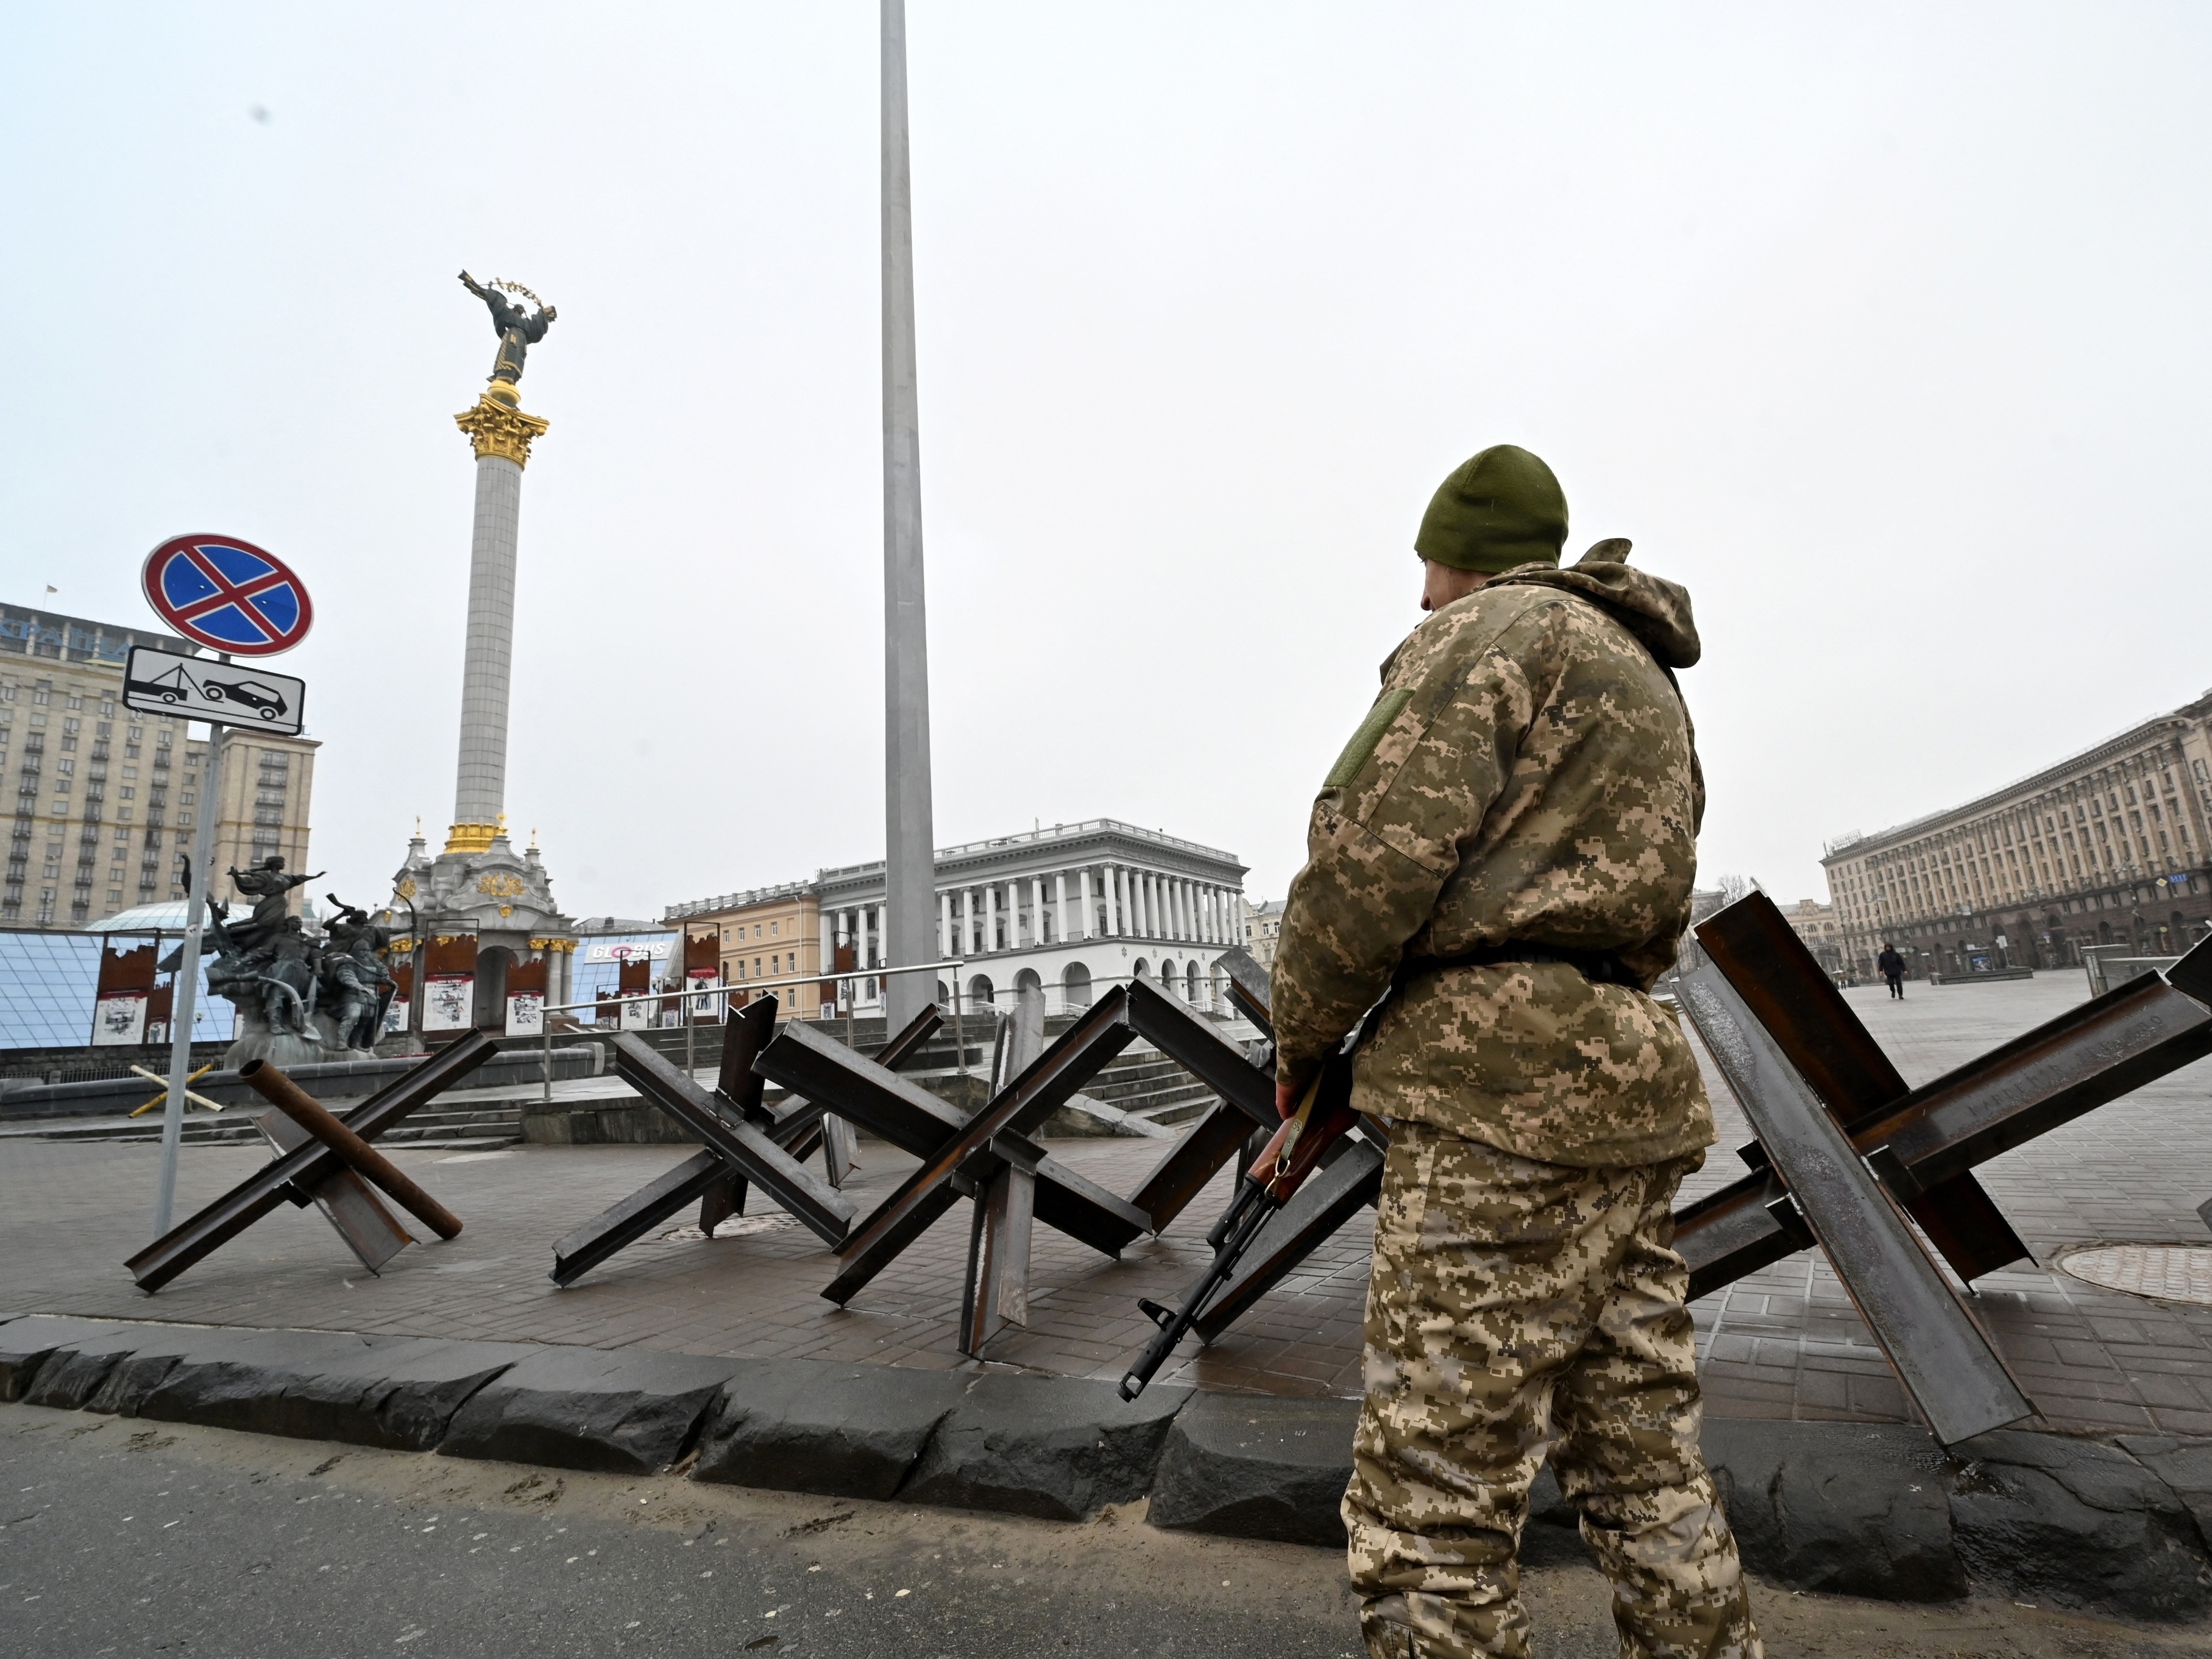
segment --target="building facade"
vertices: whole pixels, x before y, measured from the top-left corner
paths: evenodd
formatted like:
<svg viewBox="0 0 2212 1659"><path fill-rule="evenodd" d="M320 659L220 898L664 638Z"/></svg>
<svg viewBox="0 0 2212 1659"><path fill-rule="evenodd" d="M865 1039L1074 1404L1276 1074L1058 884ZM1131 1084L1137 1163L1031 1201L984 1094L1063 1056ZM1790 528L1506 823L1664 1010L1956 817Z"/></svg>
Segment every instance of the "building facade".
<svg viewBox="0 0 2212 1659"><path fill-rule="evenodd" d="M961 970L937 975L936 996L946 1006L957 993L962 1008L1009 1007L1024 993L1041 994L1050 1013L1085 1006L1106 986L1141 976L1169 988L1202 1011L1227 1012L1224 984L1212 965L1222 951L1247 941L1241 865L1230 853L1103 818L939 849L935 858L939 957L963 963ZM725 981L735 986L781 976L860 974L850 993L860 1013L880 1011L883 981L864 975L884 964L884 865L879 861L818 872L812 880L670 906L664 919L672 926L720 931ZM799 1014L840 1012L845 991L824 980L797 988Z"/></svg>
<svg viewBox="0 0 2212 1659"><path fill-rule="evenodd" d="M266 736L250 728L233 728L226 734L218 791L213 860L219 894L229 884L222 873L277 854L289 869L306 869L314 757L319 744L312 738ZM190 744L186 750L188 775L204 764L205 744ZM290 896L295 912L305 896L297 888ZM194 809L179 802L179 814Z"/></svg>
<svg viewBox="0 0 2212 1659"><path fill-rule="evenodd" d="M1847 965L1866 977L1885 942L1894 943L1917 974L1969 972L1975 965L2055 967L2078 963L2084 945L2126 945L2140 954L2175 954L2212 931L2212 691L2172 713L2158 716L2005 787L1948 810L1872 836L1853 835L1830 845L1823 860Z"/></svg>
<svg viewBox="0 0 2212 1659"><path fill-rule="evenodd" d="M1848 972L1843 945L1842 926L1833 905L1804 898L1783 912L1785 920L1823 968L1832 975Z"/></svg>
<svg viewBox="0 0 2212 1659"><path fill-rule="evenodd" d="M202 654L196 645L166 635L17 606L0 605L0 775L15 785L4 884L0 884L0 923L80 927L133 907L183 897L181 860L201 811L206 743L189 740L185 720L125 710L120 702L128 651L137 644L186 655ZM315 740L236 732L227 742L215 854L217 872L276 852L295 865L307 856Z"/></svg>
<svg viewBox="0 0 2212 1659"><path fill-rule="evenodd" d="M1272 973L1286 902L1279 899L1253 904L1247 901L1244 910L1245 948L1258 964Z"/></svg>
<svg viewBox="0 0 2212 1659"><path fill-rule="evenodd" d="M724 983L741 987L762 981L786 981L798 975L819 975L824 963L819 890L815 882L797 882L726 896L711 914L685 915L682 924L687 935L714 933ZM775 989L782 1008L790 1017L810 1018L819 1014L825 999L820 983L779 984ZM668 915L672 922L685 907L676 907Z"/></svg>

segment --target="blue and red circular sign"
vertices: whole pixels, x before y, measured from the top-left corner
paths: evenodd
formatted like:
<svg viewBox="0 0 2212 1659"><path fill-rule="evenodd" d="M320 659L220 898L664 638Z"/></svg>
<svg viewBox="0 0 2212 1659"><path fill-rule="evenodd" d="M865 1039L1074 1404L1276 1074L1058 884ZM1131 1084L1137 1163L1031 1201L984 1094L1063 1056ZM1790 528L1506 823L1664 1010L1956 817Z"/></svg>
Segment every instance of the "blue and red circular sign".
<svg viewBox="0 0 2212 1659"><path fill-rule="evenodd" d="M312 625L313 608L305 584L277 558L246 540L219 535L186 535L167 539L147 556L142 582L150 605L161 617L183 636L219 652L251 656L276 654L298 644Z"/></svg>

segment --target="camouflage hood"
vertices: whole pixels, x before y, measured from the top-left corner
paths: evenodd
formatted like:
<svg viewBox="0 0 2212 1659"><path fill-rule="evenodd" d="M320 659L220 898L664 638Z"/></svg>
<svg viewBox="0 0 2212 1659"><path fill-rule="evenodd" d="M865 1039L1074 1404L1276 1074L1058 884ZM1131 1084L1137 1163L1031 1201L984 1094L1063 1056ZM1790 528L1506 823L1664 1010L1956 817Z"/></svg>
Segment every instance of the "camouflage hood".
<svg viewBox="0 0 2212 1659"><path fill-rule="evenodd" d="M1624 538L1612 538L1595 544L1575 567L1563 568L1528 566L1512 570L1491 585L1522 584L1548 586L1574 593L1599 606L1632 633L1670 671L1693 666L1700 659L1701 648L1688 593L1681 586L1631 568L1626 562L1632 544Z"/></svg>

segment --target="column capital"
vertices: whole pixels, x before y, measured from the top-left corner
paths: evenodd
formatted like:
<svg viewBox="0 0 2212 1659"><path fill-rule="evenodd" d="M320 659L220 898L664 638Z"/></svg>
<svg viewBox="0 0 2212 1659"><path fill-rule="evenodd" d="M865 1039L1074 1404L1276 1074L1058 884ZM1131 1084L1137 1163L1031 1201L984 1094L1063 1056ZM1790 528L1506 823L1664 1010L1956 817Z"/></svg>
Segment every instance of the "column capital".
<svg viewBox="0 0 2212 1659"><path fill-rule="evenodd" d="M454 417L459 428L471 438L476 457L495 456L514 461L519 467L526 466L531 442L549 430L550 421L521 411L512 402L513 386L497 383L481 397L475 406ZM504 386L509 400L502 400L495 395Z"/></svg>

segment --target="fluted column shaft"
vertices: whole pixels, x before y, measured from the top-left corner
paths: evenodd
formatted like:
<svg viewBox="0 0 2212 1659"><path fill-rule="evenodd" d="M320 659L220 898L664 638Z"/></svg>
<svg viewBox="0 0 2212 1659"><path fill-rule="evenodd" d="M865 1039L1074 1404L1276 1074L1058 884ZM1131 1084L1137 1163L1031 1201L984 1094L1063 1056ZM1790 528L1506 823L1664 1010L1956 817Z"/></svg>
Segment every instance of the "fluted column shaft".
<svg viewBox="0 0 2212 1659"><path fill-rule="evenodd" d="M454 821L462 824L494 825L503 811L521 466L506 457L483 453L477 462Z"/></svg>

